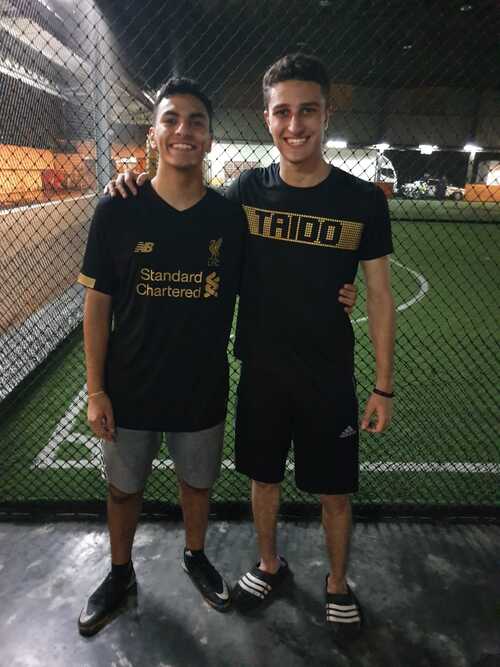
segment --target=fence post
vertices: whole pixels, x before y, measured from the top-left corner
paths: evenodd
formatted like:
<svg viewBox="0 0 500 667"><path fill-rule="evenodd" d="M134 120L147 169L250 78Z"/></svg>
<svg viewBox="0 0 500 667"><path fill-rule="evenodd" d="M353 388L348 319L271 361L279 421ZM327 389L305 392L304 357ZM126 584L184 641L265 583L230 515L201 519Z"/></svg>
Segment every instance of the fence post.
<svg viewBox="0 0 500 667"><path fill-rule="evenodd" d="M108 30L103 20L95 28L95 85L94 89L95 109L96 167L96 175L99 189L101 193L107 182L113 177L112 156L111 152L112 146L112 130L109 120L111 109L112 90L110 83L112 79L111 64L114 60L109 52L109 44L102 31L103 26L105 28L104 33Z"/></svg>

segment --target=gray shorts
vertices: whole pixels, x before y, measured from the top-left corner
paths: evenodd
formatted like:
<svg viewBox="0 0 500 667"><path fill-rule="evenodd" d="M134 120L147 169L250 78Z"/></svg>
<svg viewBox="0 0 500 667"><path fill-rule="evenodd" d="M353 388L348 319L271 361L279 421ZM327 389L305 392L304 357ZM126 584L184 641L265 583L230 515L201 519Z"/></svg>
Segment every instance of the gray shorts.
<svg viewBox="0 0 500 667"><path fill-rule="evenodd" d="M101 441L103 458L103 471L106 481L124 493L135 493L143 489L152 470L152 464L160 449L162 433L158 432L117 428L114 442ZM196 432L174 432L166 433L169 453L174 463L177 476L191 486L202 489L211 488L217 479L220 471L224 437L224 421L216 426Z"/></svg>

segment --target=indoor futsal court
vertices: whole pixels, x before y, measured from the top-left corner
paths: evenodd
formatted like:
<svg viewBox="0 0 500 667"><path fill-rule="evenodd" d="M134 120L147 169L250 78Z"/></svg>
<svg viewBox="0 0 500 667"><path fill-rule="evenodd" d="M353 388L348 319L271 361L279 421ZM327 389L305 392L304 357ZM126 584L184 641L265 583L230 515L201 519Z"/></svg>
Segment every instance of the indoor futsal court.
<svg viewBox="0 0 500 667"><path fill-rule="evenodd" d="M324 0L257 2L210 0L2 0L0 10L0 667L275 667L500 667L498 350L499 331L500 109L496 3L491 0ZM186 575L186 539L172 438L163 436L147 481L132 555L137 581L119 604L106 593L109 612L91 637L80 631L82 607L110 567L105 448L87 418L91 398L107 392L87 383L83 325L85 292L93 292L86 252L105 186L124 172L148 173L137 202L160 181L170 160L158 137L164 118L180 123L183 111L157 112L175 96L189 98L207 126L190 126L180 150L194 152L203 130L209 144L190 171L223 207L238 194L246 245L239 296L227 322L228 394L220 471L211 489L206 554L233 592L222 614ZM359 433L359 490L352 495L353 525L347 575L348 602L325 595L325 577L331 569L321 518L321 497L343 492L299 490L296 482L302 463L291 447L287 457L278 514L277 553L287 559L290 571L280 587L255 570L261 559L251 505L251 482L237 462L240 370L251 363L233 346L239 335L258 357L291 373L295 357L285 350L295 331L304 331L299 355L316 383L323 375L314 350L323 326L333 328L325 349L341 364L344 348L337 327L352 327L357 397L361 413L373 394L376 360L372 338L377 315L367 264L386 255L397 321L392 389L381 393L395 403L392 421L385 433ZM194 342L176 380L167 365L163 383L188 384L191 357L205 365L203 399L217 395L217 375L208 364L217 338L210 331L217 314L193 324L201 306L222 302L220 259L229 257L229 242L215 231L202 244L206 281L185 312ZM356 230L380 223L374 207L360 223L364 192L382 193L389 217L393 251L355 257L357 299L349 319L339 321L337 295L322 261L338 273ZM327 85L305 74L285 74L262 87L264 73L290 53L318 61L328 74ZM170 345L148 345L149 328L136 327L149 363L130 354L144 385L162 368ZM318 162L329 176L302 188L286 180L298 163L308 178L312 158L292 158L317 139ZM148 236L153 213L140 209L133 261L151 263L159 244ZM271 106L290 82L320 91L320 104L304 96L297 112L290 102ZM332 626L332 608L349 619L355 606L361 630L354 640L341 641ZM115 260L102 231L93 247L103 276ZM196 80L195 92L157 94L170 77ZM245 310L245 293L271 299L285 285L266 318L258 308ZM334 175L352 185L345 203L333 186L324 205L319 190ZM115 337L124 279L117 278L108 292ZM237 603L241 581L262 596L261 606L247 610ZM305 391L297 396L292 428L310 404ZM266 276L249 248L271 253ZM116 583L130 564L114 558L110 576ZM150 428L154 431L203 432L204 427ZM181 358L186 328L172 354L174 366ZM184 231L169 239L180 277L176 246ZM174 336L176 320L164 320L165 336ZM173 219L185 211L163 198ZM372 246L381 247L382 227L372 233ZM353 435L359 425L351 422L338 438Z"/></svg>

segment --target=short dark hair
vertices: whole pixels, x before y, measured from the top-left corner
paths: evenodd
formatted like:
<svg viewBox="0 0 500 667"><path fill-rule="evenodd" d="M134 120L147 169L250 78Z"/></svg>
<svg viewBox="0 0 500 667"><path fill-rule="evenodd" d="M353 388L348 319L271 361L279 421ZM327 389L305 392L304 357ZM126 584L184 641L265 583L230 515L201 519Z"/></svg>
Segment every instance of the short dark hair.
<svg viewBox="0 0 500 667"><path fill-rule="evenodd" d="M153 122L155 122L159 105L162 99L176 95L189 94L199 99L203 104L207 111L209 119L209 128L212 133L213 106L207 95L203 91L197 81L186 77L179 77L175 76L168 79L160 88L157 92L153 108Z"/></svg>
<svg viewBox="0 0 500 667"><path fill-rule="evenodd" d="M269 100L269 92L271 87L281 82L290 80L309 81L320 84L322 94L328 104L330 93L330 78L323 62L318 57L298 52L286 55L271 65L265 73L263 79L263 91L264 107L267 108Z"/></svg>

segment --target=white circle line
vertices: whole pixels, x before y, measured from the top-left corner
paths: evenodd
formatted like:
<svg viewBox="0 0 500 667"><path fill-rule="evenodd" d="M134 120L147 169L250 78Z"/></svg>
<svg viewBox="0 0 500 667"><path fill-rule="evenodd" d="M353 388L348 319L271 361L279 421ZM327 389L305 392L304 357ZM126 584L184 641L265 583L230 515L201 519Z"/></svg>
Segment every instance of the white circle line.
<svg viewBox="0 0 500 667"><path fill-rule="evenodd" d="M408 301L396 307L396 311L401 312L409 308L422 299L430 289L429 283L423 275L412 269L391 258L390 257L390 262L401 268L403 268L415 277L419 283L419 292ZM367 321L368 317L367 316L351 321L356 324Z"/></svg>

